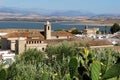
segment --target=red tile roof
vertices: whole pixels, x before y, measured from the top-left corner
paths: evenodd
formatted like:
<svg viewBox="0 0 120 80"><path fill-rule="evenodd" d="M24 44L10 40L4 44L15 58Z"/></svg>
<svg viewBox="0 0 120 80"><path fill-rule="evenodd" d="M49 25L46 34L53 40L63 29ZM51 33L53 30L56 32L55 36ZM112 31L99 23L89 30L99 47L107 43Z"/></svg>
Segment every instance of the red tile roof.
<svg viewBox="0 0 120 80"><path fill-rule="evenodd" d="M16 38L21 37L32 38L37 37L41 40L44 40L44 36L39 32L14 32L10 33L4 36L4 38Z"/></svg>
<svg viewBox="0 0 120 80"><path fill-rule="evenodd" d="M5 38L10 38L23 37L27 37L29 33L27 32L11 32L13 33L8 33L8 34L3 37Z"/></svg>
<svg viewBox="0 0 120 80"><path fill-rule="evenodd" d="M51 35L54 36L74 36L70 33L65 31L53 31Z"/></svg>

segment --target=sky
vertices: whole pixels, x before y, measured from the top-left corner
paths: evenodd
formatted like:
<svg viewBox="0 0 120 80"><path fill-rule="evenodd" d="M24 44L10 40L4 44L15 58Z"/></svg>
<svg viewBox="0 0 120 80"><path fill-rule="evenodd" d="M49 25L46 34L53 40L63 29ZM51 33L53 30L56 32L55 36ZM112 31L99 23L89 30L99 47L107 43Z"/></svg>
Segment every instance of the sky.
<svg viewBox="0 0 120 80"><path fill-rule="evenodd" d="M104 13L111 14L120 14L120 0L0 0L0 7L12 7L17 8L32 9L39 9L54 10L73 10L86 11L98 14Z"/></svg>

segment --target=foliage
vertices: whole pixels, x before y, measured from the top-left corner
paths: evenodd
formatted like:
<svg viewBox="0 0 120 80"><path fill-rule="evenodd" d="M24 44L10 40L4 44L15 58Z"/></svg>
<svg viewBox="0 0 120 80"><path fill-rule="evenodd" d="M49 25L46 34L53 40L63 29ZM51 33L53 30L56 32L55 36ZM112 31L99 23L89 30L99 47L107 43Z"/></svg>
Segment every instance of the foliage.
<svg viewBox="0 0 120 80"><path fill-rule="evenodd" d="M92 80L99 80L99 78L101 71L101 66L100 62L96 61L92 63L91 66L91 76Z"/></svg>
<svg viewBox="0 0 120 80"><path fill-rule="evenodd" d="M78 65L78 60L74 57L70 59L69 66L69 70L71 78L73 79L74 76L76 72Z"/></svg>
<svg viewBox="0 0 120 80"><path fill-rule="evenodd" d="M84 46L83 42L79 42L79 47L80 47Z"/></svg>
<svg viewBox="0 0 120 80"><path fill-rule="evenodd" d="M70 74L66 74L64 79L67 80L73 80L70 78Z"/></svg>
<svg viewBox="0 0 120 80"><path fill-rule="evenodd" d="M52 58L50 57L55 58L53 56L57 57L56 58L56 60L61 61L63 61L65 59L63 58L72 57L76 55L76 47L73 45L66 42L64 42L62 43L57 46L48 46L48 49L47 47L46 52L49 58Z"/></svg>
<svg viewBox="0 0 120 80"><path fill-rule="evenodd" d="M107 69L108 68L114 64L115 64L117 60L120 55L119 52L113 51L115 50L107 49L99 49L92 51L92 52L95 57L95 60L102 62L104 65L107 65ZM97 54L97 55L94 54L98 53Z"/></svg>
<svg viewBox="0 0 120 80"><path fill-rule="evenodd" d="M43 80L48 80L49 79L49 75L46 71L44 74L43 72L42 79Z"/></svg>
<svg viewBox="0 0 120 80"><path fill-rule="evenodd" d="M73 29L71 33L74 34L80 34L79 30L75 29L74 31Z"/></svg>
<svg viewBox="0 0 120 80"><path fill-rule="evenodd" d="M120 46L120 42L116 43L118 44L115 44L115 46Z"/></svg>
<svg viewBox="0 0 120 80"><path fill-rule="evenodd" d="M103 80L109 79L111 80L112 78L116 79L117 78L119 80L120 70L119 72L120 53L110 49L93 49L95 50L85 47L87 48L78 48L78 46L72 44L66 43L68 42L64 42L60 44L55 46L48 46L45 52L38 51L37 49L29 49L27 50L22 54L18 56L16 56L16 60L15 61L7 70L7 80L47 80Z"/></svg>
<svg viewBox="0 0 120 80"><path fill-rule="evenodd" d="M115 23L114 23L112 27L111 26L110 30L112 34L120 30L120 28L119 24Z"/></svg>
<svg viewBox="0 0 120 80"><path fill-rule="evenodd" d="M0 80L6 80L7 76L7 73L5 69L1 69L0 72Z"/></svg>
<svg viewBox="0 0 120 80"><path fill-rule="evenodd" d="M104 30L105 34L107 34L108 33L107 28L107 27L106 25Z"/></svg>
<svg viewBox="0 0 120 80"><path fill-rule="evenodd" d="M44 58L45 56L43 52L39 51L36 49L29 49L24 52L23 53L20 57L21 57L20 60L21 61L25 62L23 63L26 64L39 64L39 62L41 62Z"/></svg>
<svg viewBox="0 0 120 80"><path fill-rule="evenodd" d="M103 76L103 79L105 80L110 78L115 77L120 75L120 68L119 70L120 66L120 63L116 64L115 64L110 68L109 68Z"/></svg>
<svg viewBox="0 0 120 80"><path fill-rule="evenodd" d="M61 79L65 77L66 76L64 75L69 73L69 67L68 69L69 61L70 57L72 57L76 55L75 52L76 54L76 50L75 46L66 42L64 42L62 43L57 46L48 46L47 50L46 48L46 53L48 56L48 64L52 66L54 68L55 72L56 72L60 75L59 76Z"/></svg>
<svg viewBox="0 0 120 80"><path fill-rule="evenodd" d="M90 79L95 80L101 80L102 76L107 73L105 72L108 71L109 68L113 65L115 65L115 63L119 62L119 55L120 57L119 53L109 49L102 49L98 50L100 49L94 50L89 50L89 52L86 48L82 51L84 52L79 53L81 54L80 65L78 68L78 70L79 76L82 76L78 78L80 79L79 80L83 79L81 80L92 80ZM120 76L120 73L117 72L113 72L116 74L118 73L118 75L114 75L116 78L119 74ZM117 70L119 71L118 67ZM113 78L113 77L114 76L110 77ZM106 79L108 79L107 77Z"/></svg>
<svg viewBox="0 0 120 80"><path fill-rule="evenodd" d="M21 55L17 57L16 58L16 62L11 65L8 69L8 79L11 80L17 80L15 79L20 80L25 80L29 79L32 80L37 80L35 79L40 80L42 79L42 72L48 72L52 69L48 69L48 66L43 64L44 60L44 53L39 51L36 49L29 49L26 51Z"/></svg>
<svg viewBox="0 0 120 80"><path fill-rule="evenodd" d="M100 31L96 31L96 34L100 34Z"/></svg>

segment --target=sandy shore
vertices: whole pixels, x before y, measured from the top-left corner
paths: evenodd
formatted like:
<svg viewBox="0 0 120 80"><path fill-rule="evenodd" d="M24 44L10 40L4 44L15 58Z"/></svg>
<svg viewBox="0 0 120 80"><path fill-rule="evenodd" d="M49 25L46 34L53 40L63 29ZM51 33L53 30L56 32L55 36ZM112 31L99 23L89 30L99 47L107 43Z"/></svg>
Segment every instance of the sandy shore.
<svg viewBox="0 0 120 80"><path fill-rule="evenodd" d="M99 26L111 26L115 23L116 23L120 24L120 19L89 19L85 20L80 20L80 23L88 25Z"/></svg>

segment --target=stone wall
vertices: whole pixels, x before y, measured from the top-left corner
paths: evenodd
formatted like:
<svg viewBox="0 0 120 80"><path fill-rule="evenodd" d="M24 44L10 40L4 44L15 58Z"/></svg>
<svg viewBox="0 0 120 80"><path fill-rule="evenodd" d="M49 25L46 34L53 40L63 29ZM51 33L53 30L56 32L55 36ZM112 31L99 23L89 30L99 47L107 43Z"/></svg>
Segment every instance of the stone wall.
<svg viewBox="0 0 120 80"><path fill-rule="evenodd" d="M36 41L32 41L20 40L16 40L15 49L15 53L20 54L24 52L25 50L30 49L34 49L35 48L39 50L44 51L46 49L47 43L45 43L42 41L38 42Z"/></svg>
<svg viewBox="0 0 120 80"><path fill-rule="evenodd" d="M52 36L52 39L68 39L72 37L69 36Z"/></svg>
<svg viewBox="0 0 120 80"><path fill-rule="evenodd" d="M24 52L26 47L26 40L16 40L15 48L15 52L16 54L20 54Z"/></svg>
<svg viewBox="0 0 120 80"><path fill-rule="evenodd" d="M26 49L34 49L35 48L41 51L44 51L46 48L47 44L46 43L43 43L39 44L26 44Z"/></svg>

